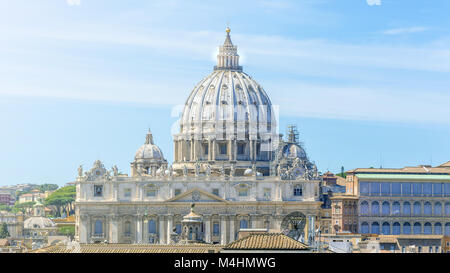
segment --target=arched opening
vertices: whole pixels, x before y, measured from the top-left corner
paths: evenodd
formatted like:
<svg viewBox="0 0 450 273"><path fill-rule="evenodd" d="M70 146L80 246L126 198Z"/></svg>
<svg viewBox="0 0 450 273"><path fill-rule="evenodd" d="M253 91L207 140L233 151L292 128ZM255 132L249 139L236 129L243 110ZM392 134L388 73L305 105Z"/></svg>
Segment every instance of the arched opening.
<svg viewBox="0 0 450 273"><path fill-rule="evenodd" d="M152 218L150 221L149 219L148 226L148 233L151 234L156 234L156 223Z"/></svg>
<svg viewBox="0 0 450 273"><path fill-rule="evenodd" d="M362 234L366 234L369 233L369 224L367 222L363 222L361 225L361 232Z"/></svg>
<svg viewBox="0 0 450 273"><path fill-rule="evenodd" d="M240 222L240 229L244 229L248 227L248 221L245 219L241 219Z"/></svg>
<svg viewBox="0 0 450 273"><path fill-rule="evenodd" d="M406 222L408 223L404 223L403 226L403 234L411 234L411 227L410 223Z"/></svg>
<svg viewBox="0 0 450 273"><path fill-rule="evenodd" d="M400 215L400 203L398 202L394 202L392 208L392 214L395 215Z"/></svg>
<svg viewBox="0 0 450 273"><path fill-rule="evenodd" d="M103 234L103 224L101 220L96 220L95 223L94 233L95 235L99 235Z"/></svg>
<svg viewBox="0 0 450 273"><path fill-rule="evenodd" d="M379 224L378 222L373 222L371 228L371 233L374 234L378 234L380 233L380 229Z"/></svg>
<svg viewBox="0 0 450 273"><path fill-rule="evenodd" d="M385 201L385 202L382 203L382 215L386 216L389 215L390 215L390 205L389 203Z"/></svg>
<svg viewBox="0 0 450 273"><path fill-rule="evenodd" d="M388 222L384 222L382 225L382 234L385 235L389 235L390 233L390 224Z"/></svg>
<svg viewBox="0 0 450 273"><path fill-rule="evenodd" d="M434 208L434 215L442 215L442 204L440 202L436 202L438 203L435 203Z"/></svg>
<svg viewBox="0 0 450 273"><path fill-rule="evenodd" d="M414 224L413 230L414 234L422 234L422 227L420 223L417 222L415 223Z"/></svg>
<svg viewBox="0 0 450 273"><path fill-rule="evenodd" d="M399 235L401 232L401 227L400 223L396 222L393 225L393 230L392 234L395 235Z"/></svg>
<svg viewBox="0 0 450 273"><path fill-rule="evenodd" d="M413 212L415 216L420 216L421 214L421 206L420 202L415 202L413 208Z"/></svg>
<svg viewBox="0 0 450 273"><path fill-rule="evenodd" d="M450 223L446 223L445 226L445 234L443 235L450 235Z"/></svg>
<svg viewBox="0 0 450 273"><path fill-rule="evenodd" d="M363 201L360 205L360 212L362 215L366 215L369 214L369 205L367 201Z"/></svg>
<svg viewBox="0 0 450 273"><path fill-rule="evenodd" d="M424 224L424 228L423 233L427 235L433 234L432 233L432 224L428 222Z"/></svg>
<svg viewBox="0 0 450 273"><path fill-rule="evenodd" d="M379 204L377 201L373 201L375 202L372 202L372 207L371 214L374 215L379 215L380 211Z"/></svg>
<svg viewBox="0 0 450 273"><path fill-rule="evenodd" d="M434 234L441 235L442 233L442 224L440 223L435 223L434 228Z"/></svg>
<svg viewBox="0 0 450 273"><path fill-rule="evenodd" d="M403 205L403 215L408 216L412 215L411 214L411 206L409 202L404 202Z"/></svg>
<svg viewBox="0 0 450 273"><path fill-rule="evenodd" d="M430 202L426 202L424 205L424 215L432 215L432 206Z"/></svg>

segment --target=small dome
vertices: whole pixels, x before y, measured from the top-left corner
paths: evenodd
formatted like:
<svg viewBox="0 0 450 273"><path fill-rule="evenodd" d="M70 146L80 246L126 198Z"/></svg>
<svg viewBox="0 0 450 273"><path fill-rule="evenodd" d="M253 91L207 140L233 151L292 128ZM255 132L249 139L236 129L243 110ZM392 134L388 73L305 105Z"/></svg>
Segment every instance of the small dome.
<svg viewBox="0 0 450 273"><path fill-rule="evenodd" d="M165 161L163 154L161 150L158 146L153 143L153 137L151 131L149 130L146 136L146 140L144 144L138 149L135 155L135 160L141 159L146 160Z"/></svg>
<svg viewBox="0 0 450 273"><path fill-rule="evenodd" d="M202 216L196 213L195 212L194 210L195 204L191 204L191 208L190 213L184 216L182 222L202 222Z"/></svg>
<svg viewBox="0 0 450 273"><path fill-rule="evenodd" d="M296 144L292 143L290 143L283 148L283 156L289 158L298 158L305 159L306 157L306 153L303 148Z"/></svg>
<svg viewBox="0 0 450 273"><path fill-rule="evenodd" d="M252 175L253 172L252 169L249 168L244 171L244 176L247 176Z"/></svg>
<svg viewBox="0 0 450 273"><path fill-rule="evenodd" d="M27 229L41 229L51 227L55 227L55 223L49 219L45 217L36 216L32 216L24 221L24 228Z"/></svg>

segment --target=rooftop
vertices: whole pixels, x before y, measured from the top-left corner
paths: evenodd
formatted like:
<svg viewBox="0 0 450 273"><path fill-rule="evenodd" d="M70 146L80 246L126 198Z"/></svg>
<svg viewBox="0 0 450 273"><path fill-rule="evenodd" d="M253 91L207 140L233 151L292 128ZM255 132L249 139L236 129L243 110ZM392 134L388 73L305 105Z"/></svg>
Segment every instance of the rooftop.
<svg viewBox="0 0 450 273"><path fill-rule="evenodd" d="M223 250L306 250L310 248L305 244L295 240L283 234L279 233L259 233L257 234L252 234L248 236L235 241L225 246Z"/></svg>

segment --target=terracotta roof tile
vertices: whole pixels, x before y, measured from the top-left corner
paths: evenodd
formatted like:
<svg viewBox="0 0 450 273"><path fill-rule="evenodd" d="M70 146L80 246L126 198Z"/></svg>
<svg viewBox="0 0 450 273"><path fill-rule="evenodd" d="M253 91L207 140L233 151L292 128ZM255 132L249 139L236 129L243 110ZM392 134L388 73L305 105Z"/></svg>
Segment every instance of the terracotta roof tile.
<svg viewBox="0 0 450 273"><path fill-rule="evenodd" d="M235 241L225 246L224 249L256 249L279 250L305 250L310 248L308 246L289 237L283 234L277 233L259 233L253 234Z"/></svg>

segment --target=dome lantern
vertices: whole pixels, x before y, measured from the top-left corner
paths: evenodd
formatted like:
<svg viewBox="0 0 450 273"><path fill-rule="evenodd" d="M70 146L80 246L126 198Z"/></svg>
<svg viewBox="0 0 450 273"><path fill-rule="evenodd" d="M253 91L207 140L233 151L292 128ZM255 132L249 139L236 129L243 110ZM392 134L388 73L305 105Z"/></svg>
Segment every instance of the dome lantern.
<svg viewBox="0 0 450 273"><path fill-rule="evenodd" d="M217 64L214 68L214 70L229 70L242 71L242 66L239 66L239 56L237 53L237 46L234 46L231 40L230 35L230 31L231 31L229 27L227 27L226 32L226 38L223 45L219 48L219 53L217 56Z"/></svg>

